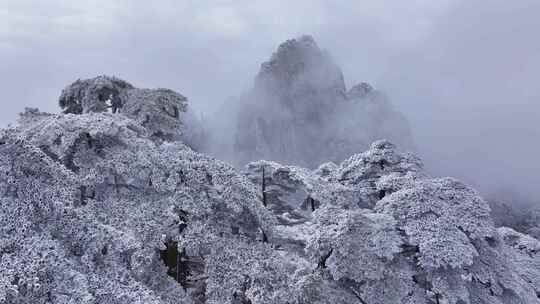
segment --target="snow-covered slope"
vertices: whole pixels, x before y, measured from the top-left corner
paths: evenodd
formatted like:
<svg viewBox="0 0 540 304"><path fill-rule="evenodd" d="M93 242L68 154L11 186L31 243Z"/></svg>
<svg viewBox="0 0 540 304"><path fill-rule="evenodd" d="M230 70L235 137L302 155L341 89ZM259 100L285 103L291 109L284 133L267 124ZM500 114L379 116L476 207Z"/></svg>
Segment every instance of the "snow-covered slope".
<svg viewBox="0 0 540 304"><path fill-rule="evenodd" d="M0 303L175 303L182 302L189 303L220 277L205 278L203 274L211 270L212 260L206 257L203 261L200 255L220 250L221 243L254 243L264 235L272 236L272 217L261 205L250 183L226 164L197 153L180 142L154 142L151 131L121 114L102 113L49 115L33 112L25 115L23 124L19 128L3 132L0 147L1 235L1 256ZM167 268L159 254L174 256L168 271L178 278L179 283L167 275ZM211 289L207 289L208 299L212 299Z"/></svg>
<svg viewBox="0 0 540 304"><path fill-rule="evenodd" d="M0 131L0 304L53 303L125 304L142 303L240 303L247 304L370 303L427 303L478 304L539 303L540 285L539 242L535 239L507 228L495 228L486 202L472 189L452 178L433 178L424 172L422 162L412 154L399 152L395 145L385 140L375 141L365 152L352 155L339 164L326 162L314 170L261 160L248 164L244 172L239 172L230 165L195 151L183 143L181 136L163 137L163 130L181 131L183 115L168 115L185 106L186 100L177 98L169 91L149 91L131 88L122 99L109 94L109 101L122 100L114 114L100 107L103 98L83 99L82 108L101 109L49 115L29 108L21 117L17 127ZM84 94L94 97L101 88L88 86ZM179 129L168 129L175 123Z"/></svg>

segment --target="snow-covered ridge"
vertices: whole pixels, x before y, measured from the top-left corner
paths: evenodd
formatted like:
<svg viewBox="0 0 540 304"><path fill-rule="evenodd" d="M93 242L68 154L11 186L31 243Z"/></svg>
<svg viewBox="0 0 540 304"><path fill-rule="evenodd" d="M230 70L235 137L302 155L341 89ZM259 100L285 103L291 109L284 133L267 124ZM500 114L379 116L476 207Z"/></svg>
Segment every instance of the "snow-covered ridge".
<svg viewBox="0 0 540 304"><path fill-rule="evenodd" d="M251 162L242 173L223 162L194 151L179 138L155 138L160 124L148 124L129 111L50 114L29 110L21 116L19 127L0 131L0 303L283 303L538 303L540 265L537 240L505 228L495 229L487 203L472 189L452 178L432 178L424 172L421 161L412 154L399 152L395 145L385 140L376 141L363 153L355 154L338 164L326 163L314 170L265 161ZM137 108L160 112L150 115L162 115L162 109L154 107L156 98L128 100ZM175 117L182 126L182 115Z"/></svg>

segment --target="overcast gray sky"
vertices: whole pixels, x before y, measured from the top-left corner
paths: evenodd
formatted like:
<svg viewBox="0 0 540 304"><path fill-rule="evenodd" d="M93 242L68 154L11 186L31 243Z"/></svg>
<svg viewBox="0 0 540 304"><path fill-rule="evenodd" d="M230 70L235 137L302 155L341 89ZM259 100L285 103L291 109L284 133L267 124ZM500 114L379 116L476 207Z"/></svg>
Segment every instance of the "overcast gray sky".
<svg viewBox="0 0 540 304"><path fill-rule="evenodd" d="M483 189L494 189L505 185L539 199L540 166L540 1L467 0L363 1L337 0L260 1L252 0L218 1L136 1L0 0L0 125L10 123L25 106L38 107L42 110L57 112L56 100L62 88L76 79L105 74L116 75L141 87L167 87L187 95L198 112L210 112L228 96L235 95L248 88L261 62L267 59L280 42L303 34L312 34L321 46L331 52L343 69L348 84L367 81L384 90L397 108L409 118L419 149L429 168L438 174L462 177Z"/></svg>

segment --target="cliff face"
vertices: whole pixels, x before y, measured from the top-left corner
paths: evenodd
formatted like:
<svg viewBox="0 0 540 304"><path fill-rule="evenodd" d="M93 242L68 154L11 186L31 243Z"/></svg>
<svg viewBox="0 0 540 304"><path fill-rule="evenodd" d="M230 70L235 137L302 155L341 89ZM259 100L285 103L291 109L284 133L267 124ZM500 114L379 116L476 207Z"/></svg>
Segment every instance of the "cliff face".
<svg viewBox="0 0 540 304"><path fill-rule="evenodd" d="M308 114L306 110L316 107L333 108L335 102L345 100L346 88L341 70L333 61L329 54L321 50L311 36L303 36L297 39L288 40L279 46L277 51L272 55L269 61L263 63L258 74L255 79L254 91L264 97L280 100L281 105L290 107L292 112L297 115Z"/></svg>
<svg viewBox="0 0 540 304"><path fill-rule="evenodd" d="M349 155L366 149L373 140L388 138L407 148L413 147L408 124L401 114L395 111L383 95L368 84L362 83L353 87L347 91L341 70L328 53L320 49L311 36L303 36L297 39L289 40L280 45L269 61L262 64L251 91L241 98L233 146L235 160L240 164L261 158L313 167L325 161L342 161Z"/></svg>

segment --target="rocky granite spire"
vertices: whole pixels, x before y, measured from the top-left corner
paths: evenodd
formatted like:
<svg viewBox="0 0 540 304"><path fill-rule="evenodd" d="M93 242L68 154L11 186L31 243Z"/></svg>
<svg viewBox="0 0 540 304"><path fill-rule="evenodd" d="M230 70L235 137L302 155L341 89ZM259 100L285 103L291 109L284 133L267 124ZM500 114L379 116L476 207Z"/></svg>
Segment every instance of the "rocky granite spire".
<svg viewBox="0 0 540 304"><path fill-rule="evenodd" d="M329 54L320 49L317 44L311 36L306 35L296 39L291 39L281 44L271 57L269 61L263 63L255 80L255 90L262 91L266 91L266 93L275 94L286 101L291 101L291 98L305 97L298 95L299 93L314 92L332 95L341 96L345 93L345 84L341 70L333 61Z"/></svg>
<svg viewBox="0 0 540 304"><path fill-rule="evenodd" d="M233 143L233 156L238 164L261 158L312 167L319 163L329 160L340 162L348 155L366 149L372 141L383 138L387 138L396 142L402 147L409 148L413 146L409 128L407 122L402 115L394 110L383 94L366 83L360 83L347 91L341 69L334 61L328 52L322 50L311 36L302 36L296 39L290 39L280 45L267 62L263 63L255 79L253 89L240 99L239 113Z"/></svg>

